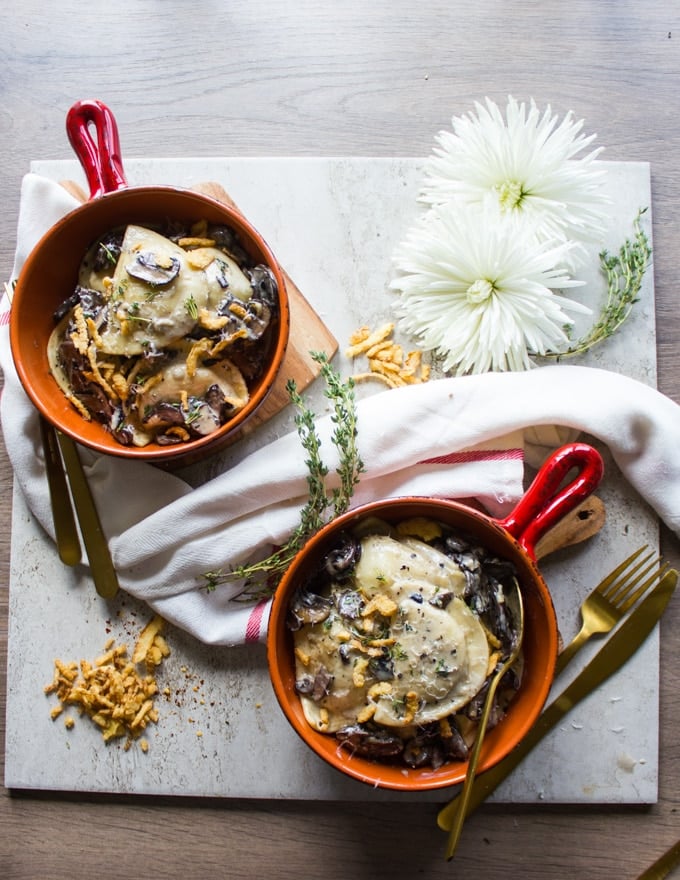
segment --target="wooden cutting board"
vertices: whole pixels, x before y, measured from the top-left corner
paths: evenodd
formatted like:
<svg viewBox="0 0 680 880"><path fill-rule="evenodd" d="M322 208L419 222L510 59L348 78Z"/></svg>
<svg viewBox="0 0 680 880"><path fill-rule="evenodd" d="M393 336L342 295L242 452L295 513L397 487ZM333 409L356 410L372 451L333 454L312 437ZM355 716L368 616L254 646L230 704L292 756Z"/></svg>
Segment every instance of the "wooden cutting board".
<svg viewBox="0 0 680 880"><path fill-rule="evenodd" d="M319 364L311 358L310 352L324 352L330 360L338 350L338 342L311 306L293 280L282 267L289 298L290 314L290 337L285 356L276 381L264 402L232 439L239 440L270 419L289 404L290 399L286 386L289 379L293 379L299 392L309 386L320 374ZM193 190L239 210L238 207L221 185L213 181L194 185ZM60 183L68 192L80 201L86 202L89 198L80 185L73 181L65 180Z"/></svg>

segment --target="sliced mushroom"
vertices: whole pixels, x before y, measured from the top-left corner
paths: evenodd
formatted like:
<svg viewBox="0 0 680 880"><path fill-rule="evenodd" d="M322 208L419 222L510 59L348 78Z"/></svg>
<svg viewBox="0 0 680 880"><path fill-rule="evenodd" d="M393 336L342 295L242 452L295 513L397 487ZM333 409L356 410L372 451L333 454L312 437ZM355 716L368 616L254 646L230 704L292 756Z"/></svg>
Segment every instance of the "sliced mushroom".
<svg viewBox="0 0 680 880"><path fill-rule="evenodd" d="M339 646L338 653L343 664L344 665L349 665L351 661L351 657L353 649L349 643L344 643Z"/></svg>
<svg viewBox="0 0 680 880"><path fill-rule="evenodd" d="M450 760L467 760L469 753L469 748L458 727L453 718L449 718L449 728L446 736L441 736L440 741L446 758Z"/></svg>
<svg viewBox="0 0 680 880"><path fill-rule="evenodd" d="M320 702L330 691L334 678L323 665L321 666L314 676L310 675L306 675L297 680L295 684L296 691L302 695L308 696L316 703Z"/></svg>
<svg viewBox="0 0 680 880"><path fill-rule="evenodd" d="M228 265L222 260L214 260L214 278L222 289L227 290L230 285L230 274L228 271Z"/></svg>
<svg viewBox="0 0 680 880"><path fill-rule="evenodd" d="M85 317L98 317L105 303L100 291L78 285L73 294L56 309L53 316L56 324L58 323L78 305L82 307Z"/></svg>
<svg viewBox="0 0 680 880"><path fill-rule="evenodd" d="M320 623L327 619L332 607L329 599L320 595L304 586L297 589L291 602L288 621L289 629L295 631L305 624L313 624Z"/></svg>
<svg viewBox="0 0 680 880"><path fill-rule="evenodd" d="M278 288L276 280L270 268L260 263L248 272L254 298L272 307L277 301Z"/></svg>
<svg viewBox="0 0 680 880"><path fill-rule="evenodd" d="M350 577L361 556L361 544L354 536L348 533L342 533L339 538L337 545L326 554L323 563L323 567L326 575L337 581L343 581Z"/></svg>
<svg viewBox="0 0 680 880"><path fill-rule="evenodd" d="M160 287L168 284L178 276L180 269L180 261L175 256L158 254L148 251L136 252L135 259L124 267L129 275L154 287Z"/></svg>
<svg viewBox="0 0 680 880"><path fill-rule="evenodd" d="M91 379L91 366L86 355L78 351L70 335L62 335L55 331L52 335L48 349L48 355L52 374L59 385L77 398L95 421L108 425L114 414L114 406L100 385Z"/></svg>
<svg viewBox="0 0 680 880"><path fill-rule="evenodd" d="M353 752L366 757L377 759L394 757L400 755L404 748L404 742L398 735L376 728L372 729L360 724L345 726L336 733L336 738L341 746L349 749Z"/></svg>
<svg viewBox="0 0 680 880"><path fill-rule="evenodd" d="M436 763L435 759L436 745L425 736L419 735L407 741L402 754L403 761L408 766L414 769L426 766L432 766Z"/></svg>
<svg viewBox="0 0 680 880"><path fill-rule="evenodd" d="M391 657L385 653L378 657L372 657L369 661L368 668L371 675L378 681L392 681L395 677L394 663Z"/></svg>
<svg viewBox="0 0 680 880"><path fill-rule="evenodd" d="M113 230L105 235L96 243L93 260L93 270L98 271L107 270L111 273L117 262L121 252L124 230L122 229Z"/></svg>
<svg viewBox="0 0 680 880"><path fill-rule="evenodd" d="M206 390L205 397L205 402L216 416L220 424L225 422L234 412L234 402L228 399L219 384L215 383ZM200 433L204 433L198 429Z"/></svg>
<svg viewBox="0 0 680 880"><path fill-rule="evenodd" d="M336 606L339 614L346 620L356 620L360 618L362 610L365 606L364 600L360 592L356 590L346 590L341 592L336 593L335 598Z"/></svg>
<svg viewBox="0 0 680 880"><path fill-rule="evenodd" d="M445 609L455 596L454 591L445 590L439 591L428 601L432 606L441 609Z"/></svg>
<svg viewBox="0 0 680 880"><path fill-rule="evenodd" d="M237 234L232 228L222 225L209 225L207 234L209 238L213 240L217 246L223 250L241 266L247 265L249 261L247 253L239 242Z"/></svg>
<svg viewBox="0 0 680 880"><path fill-rule="evenodd" d="M104 294L105 286L104 279L112 277L121 253L124 227L120 227L108 232L94 243L88 250L79 268L78 282L81 286L95 289Z"/></svg>
<svg viewBox="0 0 680 880"><path fill-rule="evenodd" d="M148 430L165 430L169 427L174 426L183 426L185 422L184 416L180 408L164 401L161 401L144 413L142 421L143 427Z"/></svg>
<svg viewBox="0 0 680 880"><path fill-rule="evenodd" d="M123 446L129 446L138 445L137 441L135 428L126 420L121 406L117 406L111 421L111 432L115 439Z"/></svg>
<svg viewBox="0 0 680 880"><path fill-rule="evenodd" d="M185 423L188 429L193 433L203 436L209 435L218 429L221 423L219 412L214 409L206 400L192 399L189 400L189 408L185 418Z"/></svg>
<svg viewBox="0 0 680 880"><path fill-rule="evenodd" d="M268 304L256 299L254 299L249 302L243 322L247 335L247 339L251 341L256 341L262 338L269 326L272 318L272 309Z"/></svg>

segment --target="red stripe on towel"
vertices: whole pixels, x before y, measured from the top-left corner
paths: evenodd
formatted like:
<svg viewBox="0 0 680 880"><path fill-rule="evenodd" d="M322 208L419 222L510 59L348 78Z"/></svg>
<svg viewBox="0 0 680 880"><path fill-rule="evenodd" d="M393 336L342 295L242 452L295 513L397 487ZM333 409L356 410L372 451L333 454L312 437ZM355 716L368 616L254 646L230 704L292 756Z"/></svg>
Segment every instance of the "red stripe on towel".
<svg viewBox="0 0 680 880"><path fill-rule="evenodd" d="M6 311L1 313L0 314L0 326L4 326L9 324L10 320L10 311Z"/></svg>
<svg viewBox="0 0 680 880"><path fill-rule="evenodd" d="M520 448L511 448L503 450L478 450L462 451L434 457L420 461L419 464L458 464L474 462L517 460L523 460L523 450Z"/></svg>
<svg viewBox="0 0 680 880"><path fill-rule="evenodd" d="M246 626L245 639L246 644L259 641L260 635L261 624L264 612L269 600L264 598L254 607L250 615Z"/></svg>

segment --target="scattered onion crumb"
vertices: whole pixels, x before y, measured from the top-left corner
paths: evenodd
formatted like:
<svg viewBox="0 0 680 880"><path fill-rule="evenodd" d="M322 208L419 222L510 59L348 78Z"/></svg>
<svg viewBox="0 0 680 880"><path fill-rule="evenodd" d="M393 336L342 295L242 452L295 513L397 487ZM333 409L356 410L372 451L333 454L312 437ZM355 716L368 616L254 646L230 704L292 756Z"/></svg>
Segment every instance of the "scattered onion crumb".
<svg viewBox="0 0 680 880"><path fill-rule="evenodd" d="M149 747L148 741L140 736L150 723L157 723L158 713L154 705L154 698L158 691L154 671L171 652L162 634L165 622L157 615L142 630L130 659L126 645L116 646L114 639L109 639L104 646L104 653L92 663L83 659L79 662L65 663L58 659L54 661L55 670L52 682L43 689L46 695L56 694L59 704L50 710L51 720L58 718L67 706L76 706L80 714L88 717L101 731L103 738L107 743L114 739L127 737L124 747L127 751L137 738L141 749L145 754ZM65 728L69 730L76 726L73 717L69 716L64 719Z"/></svg>
<svg viewBox="0 0 680 880"><path fill-rule="evenodd" d="M350 344L345 353L347 357L353 360L361 355L367 358L368 370L353 375L354 382L377 379L392 388L407 385L424 383L430 379L430 366L422 363L422 352L413 351L404 356L403 348L391 339L394 329L394 323L388 322L372 332L366 325L358 329L350 336Z"/></svg>

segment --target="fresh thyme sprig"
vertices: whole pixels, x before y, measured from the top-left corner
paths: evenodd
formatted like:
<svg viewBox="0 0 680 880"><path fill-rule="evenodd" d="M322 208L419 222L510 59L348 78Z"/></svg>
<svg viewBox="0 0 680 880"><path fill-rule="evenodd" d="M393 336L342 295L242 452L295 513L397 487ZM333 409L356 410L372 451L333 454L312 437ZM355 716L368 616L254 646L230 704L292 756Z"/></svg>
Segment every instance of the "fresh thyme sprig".
<svg viewBox="0 0 680 880"><path fill-rule="evenodd" d="M332 518L347 510L364 466L357 444L358 433L353 379L342 382L324 353L312 352L311 357L321 366L321 374L326 383L325 395L333 404L331 418L334 428L331 438L339 453L339 462L336 471L340 484L329 494L326 483L329 470L321 458L321 441L316 430L315 417L298 391L294 380L288 380L287 390L292 403L296 409L295 424L302 445L306 453L308 499L300 513L300 522L283 546L262 560L237 566L227 571L220 570L205 573L206 589L213 590L220 584L238 581L243 581L243 591L239 598L250 600L271 595L296 554L315 533Z"/></svg>
<svg viewBox="0 0 680 880"><path fill-rule="evenodd" d="M364 465L357 445L358 431L356 416L353 379L349 379L346 385L340 382L339 376L327 362L319 360L326 383L325 396L333 402L334 410L331 416L331 420L335 427L331 440L341 453L337 473L340 479L340 485L333 490L332 497L334 515L339 516L347 510L357 484L364 469Z"/></svg>
<svg viewBox="0 0 680 880"><path fill-rule="evenodd" d="M568 357L581 354L610 337L617 331L630 315L633 306L638 300L638 296L645 273L648 267L652 251L648 238L641 228L640 219L647 209L640 210L634 222L635 235L632 240L627 239L621 247L618 253L613 255L604 249L599 255L601 268L607 280L607 298L599 317L588 333L565 350L558 352L549 352L544 356L552 358Z"/></svg>

